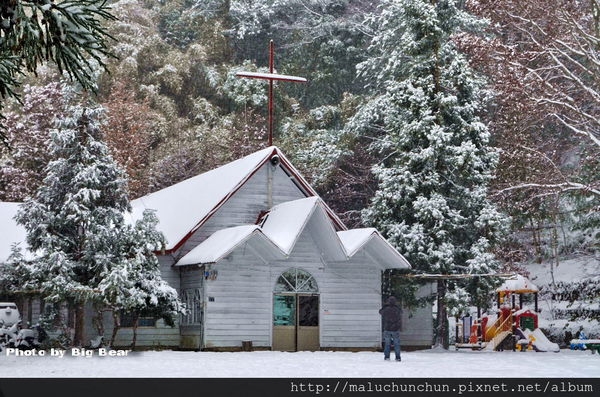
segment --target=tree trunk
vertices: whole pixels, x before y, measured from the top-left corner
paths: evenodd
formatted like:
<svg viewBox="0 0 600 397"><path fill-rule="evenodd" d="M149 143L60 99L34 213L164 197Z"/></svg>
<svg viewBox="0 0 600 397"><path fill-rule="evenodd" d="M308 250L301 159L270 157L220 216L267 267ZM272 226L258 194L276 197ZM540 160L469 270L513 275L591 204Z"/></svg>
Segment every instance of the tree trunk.
<svg viewBox="0 0 600 397"><path fill-rule="evenodd" d="M94 326L98 334L98 335L103 336L105 331L104 327L103 316L103 311L101 307L95 306L96 311L96 315L93 321Z"/></svg>
<svg viewBox="0 0 600 397"><path fill-rule="evenodd" d="M85 322L85 302L75 302L75 320L74 329L73 346L79 347L83 347L85 342L85 328L84 330Z"/></svg>
<svg viewBox="0 0 600 397"><path fill-rule="evenodd" d="M543 258L542 254L541 243L541 234L540 227L539 223L535 224L533 218L530 218L530 222L532 233L533 243L535 251L536 258L536 262L538 263L542 263Z"/></svg>
<svg viewBox="0 0 600 397"><path fill-rule="evenodd" d="M112 311L113 321L113 328L110 343L110 345L111 349L114 345L116 339L117 333L120 328L120 315L119 311L115 310Z"/></svg>
<svg viewBox="0 0 600 397"><path fill-rule="evenodd" d="M137 314L134 314L133 325L133 337L131 347L132 350L134 350L136 345L137 335L137 331L139 319L139 314L135 313Z"/></svg>
<svg viewBox="0 0 600 397"><path fill-rule="evenodd" d="M445 349L449 349L448 332L447 309L446 305L445 298L447 287L447 280L438 280L437 285L437 329L436 336L435 347L442 347Z"/></svg>

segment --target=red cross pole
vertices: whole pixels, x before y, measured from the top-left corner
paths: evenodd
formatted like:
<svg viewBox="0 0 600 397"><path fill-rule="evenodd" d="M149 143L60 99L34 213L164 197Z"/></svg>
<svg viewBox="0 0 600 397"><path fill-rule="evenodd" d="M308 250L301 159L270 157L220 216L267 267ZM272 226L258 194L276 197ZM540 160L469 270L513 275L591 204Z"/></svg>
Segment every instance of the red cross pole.
<svg viewBox="0 0 600 397"><path fill-rule="evenodd" d="M269 44L269 73L261 73L241 71L236 73L236 76L248 78L264 79L269 81L269 91L268 114L269 125L268 134L268 145L272 147L273 141L273 134L274 116L273 112L274 108L273 101L273 82L276 81L303 82L307 82L307 79L301 77L278 74L274 73L274 44L272 39Z"/></svg>

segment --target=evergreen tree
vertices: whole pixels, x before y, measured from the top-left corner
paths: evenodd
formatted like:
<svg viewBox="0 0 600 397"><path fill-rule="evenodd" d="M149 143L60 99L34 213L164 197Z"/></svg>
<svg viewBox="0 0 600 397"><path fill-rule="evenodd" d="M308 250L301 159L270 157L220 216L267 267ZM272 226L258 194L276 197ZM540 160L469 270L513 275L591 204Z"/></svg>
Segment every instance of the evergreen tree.
<svg viewBox="0 0 600 397"><path fill-rule="evenodd" d="M104 58L111 55L107 48L106 40L110 37L102 25L102 20L110 20L114 19L106 0L69 0L57 2L50 0L27 1L17 0L9 0L0 2L0 99L19 98L16 89L19 85L18 77L26 71L35 73L38 65L51 60L59 69L81 84L86 89L93 89L95 85L95 73L96 65L105 67ZM0 130L0 138L4 140L4 134ZM0 101L0 112L2 109L3 101Z"/></svg>
<svg viewBox="0 0 600 397"><path fill-rule="evenodd" d="M70 117L64 120L59 129L51 131L50 155L53 159L46 168L46 176L36 195L23 203L16 216L16 221L27 229L27 244L36 257L28 262L16 249L12 256L14 264L12 272L21 276L21 292L36 291L48 302L67 302L74 308L76 317L74 345L84 345L84 305L88 303L111 308L114 312L129 311L166 317L172 324L172 317L180 307L176 292L162 280L157 260L152 250L161 248L162 234L156 231L157 219L150 213L144 214L143 219L130 226L125 220L125 213L130 210L125 175L109 154L107 147L101 140L102 109L77 106L69 110ZM10 281L8 274L4 279Z"/></svg>
<svg viewBox="0 0 600 397"><path fill-rule="evenodd" d="M16 221L27 229L27 243L31 251L39 254L31 267L31 277L42 295L49 302L69 302L75 308L76 320L74 343L80 346L83 342L84 303L100 301L98 287L100 276L111 264L114 249L118 244L117 230L124 224L123 213L129 209L125 179L121 170L117 167L108 153L106 146L100 140L100 130L101 108L88 109L78 106L71 110L71 117L64 120L60 128L51 132L50 152L53 159L46 168L46 176L35 196L25 201L16 216Z"/></svg>
<svg viewBox="0 0 600 397"><path fill-rule="evenodd" d="M165 242L163 234L156 230L158 220L152 211L146 209L142 219L137 221L134 225L129 225L120 233L119 244L112 264L102 272L99 288L103 298L102 307L107 307L112 310L114 326L110 344L113 345L120 326L120 314L129 314L133 315L133 338L131 347L135 348L137 333L138 319L143 316L161 318L169 325L174 325L175 315L181 311L181 305L177 297L177 291L161 278L160 265L154 251L164 248Z"/></svg>
<svg viewBox="0 0 600 397"><path fill-rule="evenodd" d="M352 126L373 139L371 147L382 160L372 168L378 181L378 188L369 208L363 212L365 222L379 228L417 270L445 275L492 273L498 264L489 250L506 229L507 221L487 199L487 187L492 178L498 155L490 146L488 129L477 117L484 99L481 82L452 42L452 34L482 25L462 10L460 2L452 0L388 0L383 3L382 12L370 21L379 27L369 49L374 53L369 60L360 65L360 73L373 76L373 87L379 92L357 114ZM447 309L450 302L464 303L465 290L468 285L442 278L438 282L437 292L438 312L436 344L447 347ZM471 292L478 295L491 287L484 278L470 287Z"/></svg>

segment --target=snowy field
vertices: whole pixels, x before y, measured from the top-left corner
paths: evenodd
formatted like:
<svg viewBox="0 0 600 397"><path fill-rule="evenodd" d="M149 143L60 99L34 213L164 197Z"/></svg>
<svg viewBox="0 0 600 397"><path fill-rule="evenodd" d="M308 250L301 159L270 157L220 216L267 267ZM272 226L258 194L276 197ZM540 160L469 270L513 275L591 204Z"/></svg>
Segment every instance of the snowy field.
<svg viewBox="0 0 600 397"><path fill-rule="evenodd" d="M501 352L461 350L457 351L453 349L448 351L432 350L403 353L401 362L383 361L383 354L379 352L301 352L293 353L262 351L250 352L206 352L152 351L131 353L126 357L99 357L95 351L92 357L71 357L68 350L64 357L24 357L8 356L4 352L0 353L0 367L11 369L2 373L2 377L74 378L85 377L135 378L139 377L152 378L297 378L301 377L314 378L481 378L595 378L600 377L600 356L586 351L562 350L558 353L526 352Z"/></svg>

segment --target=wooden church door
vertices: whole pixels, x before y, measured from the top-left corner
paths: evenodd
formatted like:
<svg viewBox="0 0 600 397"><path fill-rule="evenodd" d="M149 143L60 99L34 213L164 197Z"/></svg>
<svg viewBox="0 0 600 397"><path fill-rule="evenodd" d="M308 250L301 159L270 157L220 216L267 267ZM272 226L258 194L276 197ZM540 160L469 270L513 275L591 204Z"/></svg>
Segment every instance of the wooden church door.
<svg viewBox="0 0 600 397"><path fill-rule="evenodd" d="M320 346L319 337L319 300L318 289L315 279L307 272L296 268L285 271L279 278L276 285L273 303L273 326L272 349L278 351L301 351L305 350L312 351L319 350Z"/></svg>

